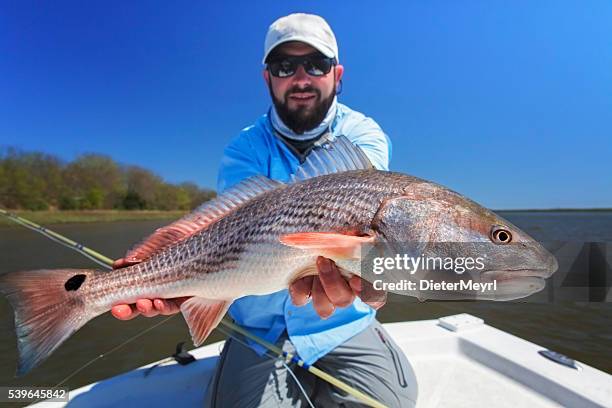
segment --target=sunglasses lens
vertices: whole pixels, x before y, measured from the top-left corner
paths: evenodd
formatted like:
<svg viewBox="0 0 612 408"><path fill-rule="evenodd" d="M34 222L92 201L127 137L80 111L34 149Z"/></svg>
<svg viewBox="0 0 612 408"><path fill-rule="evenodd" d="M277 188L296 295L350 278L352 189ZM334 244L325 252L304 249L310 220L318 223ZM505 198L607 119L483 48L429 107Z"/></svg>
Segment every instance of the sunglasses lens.
<svg viewBox="0 0 612 408"><path fill-rule="evenodd" d="M316 76L322 76L326 74L331 70L332 64L332 60L328 58L312 58L304 62L306 63L304 65L306 71L309 75Z"/></svg>
<svg viewBox="0 0 612 408"><path fill-rule="evenodd" d="M295 74L298 65L302 65L307 73L312 76L323 76L330 72L331 69L334 64L334 59L330 58L315 56L307 56L305 57L286 57L281 59L270 61L268 64L268 69L273 76L282 78L289 77Z"/></svg>
<svg viewBox="0 0 612 408"><path fill-rule="evenodd" d="M269 69L273 76L284 78L284 77L288 77L294 75L296 68L296 64L291 61L287 59L271 62L269 64Z"/></svg>

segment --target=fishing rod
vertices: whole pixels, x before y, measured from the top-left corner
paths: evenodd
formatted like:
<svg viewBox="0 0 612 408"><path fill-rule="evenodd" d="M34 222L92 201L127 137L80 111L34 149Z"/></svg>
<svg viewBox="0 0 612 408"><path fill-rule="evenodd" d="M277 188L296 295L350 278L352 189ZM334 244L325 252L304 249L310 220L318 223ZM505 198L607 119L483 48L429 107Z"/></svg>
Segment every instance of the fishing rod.
<svg viewBox="0 0 612 408"><path fill-rule="evenodd" d="M57 243L74 250L78 252L99 265L106 268L110 265L112 266L113 260L74 241L58 233L41 226L29 220L0 208L0 215L2 215L14 222L43 235Z"/></svg>
<svg viewBox="0 0 612 408"><path fill-rule="evenodd" d="M283 358L288 362L292 362L306 370L317 377L329 383L361 401L369 406L377 408L386 408L385 405L351 386L321 370L305 362L296 355L284 351L277 346L253 334L224 317L220 323L227 328L244 336L257 343L278 356ZM57 243L74 250L107 269L112 269L113 260L96 251L70 239L58 233L1 208L0 209L0 214L14 222L43 235Z"/></svg>

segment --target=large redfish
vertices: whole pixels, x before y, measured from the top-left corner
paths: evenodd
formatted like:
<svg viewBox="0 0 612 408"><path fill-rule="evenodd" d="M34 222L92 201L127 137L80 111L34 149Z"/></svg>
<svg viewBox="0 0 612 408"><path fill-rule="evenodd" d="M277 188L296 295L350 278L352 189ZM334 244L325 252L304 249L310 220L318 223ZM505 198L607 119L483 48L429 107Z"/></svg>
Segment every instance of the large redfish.
<svg viewBox="0 0 612 408"><path fill-rule="evenodd" d="M385 246L399 253L446 257L483 257L485 267L468 276L483 282L498 281L495 290L481 291L477 298L503 300L523 297L542 289L544 280L557 268L555 258L539 244L517 228L483 207L441 186L410 176L373 169L363 152L342 136L315 149L296 173L291 183L285 184L259 176L247 180L178 221L157 231L148 239L127 254L126 261L140 263L110 272L71 269L16 272L0 276L0 290L8 299L14 309L19 352L18 375L24 374L45 359L67 338L91 319L110 310L115 304L132 303L141 298L192 297L180 306L196 346L201 344L217 325L235 299L248 295L263 295L286 289L294 280L316 272L315 262L318 256L329 257L337 263L345 275L370 276L362 272L362 249ZM416 290L402 293L424 298L475 298L475 292L465 289L442 293ZM469 275L443 270L433 272L423 269L405 274L413 279L425 272L428 280L455 281ZM488 243L484 247L470 243Z"/></svg>

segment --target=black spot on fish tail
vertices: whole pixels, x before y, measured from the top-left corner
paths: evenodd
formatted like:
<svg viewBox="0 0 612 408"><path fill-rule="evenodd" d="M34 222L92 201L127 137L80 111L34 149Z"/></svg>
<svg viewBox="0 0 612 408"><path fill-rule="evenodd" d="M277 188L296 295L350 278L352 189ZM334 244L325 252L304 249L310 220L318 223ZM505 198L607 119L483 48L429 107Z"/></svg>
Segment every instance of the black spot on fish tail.
<svg viewBox="0 0 612 408"><path fill-rule="evenodd" d="M74 291L78 290L85 280L86 279L86 275L82 274L78 274L73 276L66 281L64 285L66 291Z"/></svg>

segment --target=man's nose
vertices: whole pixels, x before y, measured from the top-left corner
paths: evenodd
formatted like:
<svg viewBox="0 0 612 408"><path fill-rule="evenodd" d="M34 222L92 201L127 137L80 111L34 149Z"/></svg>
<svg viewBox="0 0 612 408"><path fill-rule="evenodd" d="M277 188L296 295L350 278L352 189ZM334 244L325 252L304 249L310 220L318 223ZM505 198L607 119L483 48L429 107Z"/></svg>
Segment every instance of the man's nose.
<svg viewBox="0 0 612 408"><path fill-rule="evenodd" d="M303 65L300 64L297 68L297 69L293 77L293 80L294 84L299 85L306 85L311 83L311 79L310 75L307 74L303 66Z"/></svg>

